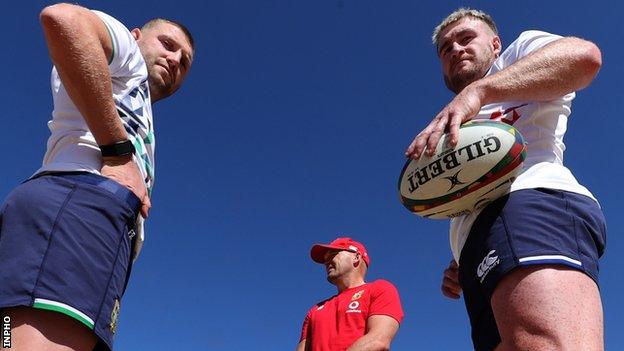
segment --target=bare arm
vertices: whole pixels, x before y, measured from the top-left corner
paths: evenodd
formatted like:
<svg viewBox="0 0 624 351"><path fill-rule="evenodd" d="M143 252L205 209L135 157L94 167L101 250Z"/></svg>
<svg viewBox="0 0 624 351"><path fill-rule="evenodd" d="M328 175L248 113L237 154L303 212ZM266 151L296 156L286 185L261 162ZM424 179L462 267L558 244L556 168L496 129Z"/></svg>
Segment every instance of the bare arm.
<svg viewBox="0 0 624 351"><path fill-rule="evenodd" d="M602 63L601 52L595 44L579 38L567 37L552 42L530 54L503 70L475 82L473 88L482 97L482 105L498 102L509 101L548 101L577 90L587 87L595 77Z"/></svg>
<svg viewBox="0 0 624 351"><path fill-rule="evenodd" d="M348 351L378 351L389 350L391 342L398 330L399 324L394 318L384 315L372 315L367 320L367 327L366 334L358 339L349 347Z"/></svg>
<svg viewBox="0 0 624 351"><path fill-rule="evenodd" d="M47 7L41 12L40 17L50 56L70 97L82 115L99 145L104 145L126 140L127 134L119 118L113 98L111 77L108 68L108 59L113 53L112 41L104 24L96 14L82 7L68 4L58 4ZM103 158L102 174L114 179L132 190L143 201L142 212L145 218L150 207L149 198L141 174L130 156L124 157Z"/></svg>
<svg viewBox="0 0 624 351"><path fill-rule="evenodd" d="M419 158L426 145L430 156L445 129L449 128L451 136L451 145L456 145L459 126L477 115L482 106L492 103L507 101L548 101L588 86L597 74L602 62L600 51L596 45L590 42L579 38L568 37L554 41L519 60L505 69L470 84L455 97L414 140L406 151L406 156L413 158Z"/></svg>
<svg viewBox="0 0 624 351"><path fill-rule="evenodd" d="M296 351L306 351L306 340L308 339L302 339L298 345L297 344Z"/></svg>

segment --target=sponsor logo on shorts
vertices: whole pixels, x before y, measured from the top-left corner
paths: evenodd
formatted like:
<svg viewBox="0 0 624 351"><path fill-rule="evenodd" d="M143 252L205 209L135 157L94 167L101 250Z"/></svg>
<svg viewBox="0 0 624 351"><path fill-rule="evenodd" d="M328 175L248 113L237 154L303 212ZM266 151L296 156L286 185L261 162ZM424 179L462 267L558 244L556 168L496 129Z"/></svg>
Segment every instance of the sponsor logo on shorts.
<svg viewBox="0 0 624 351"><path fill-rule="evenodd" d="M114 335L116 332L117 326L117 322L120 310L120 303L119 299L115 299L114 305L111 314L110 330Z"/></svg>
<svg viewBox="0 0 624 351"><path fill-rule="evenodd" d="M494 267L500 263L498 256L493 256L496 250L491 250L484 258L477 268L477 277L479 277L481 284L487 275Z"/></svg>

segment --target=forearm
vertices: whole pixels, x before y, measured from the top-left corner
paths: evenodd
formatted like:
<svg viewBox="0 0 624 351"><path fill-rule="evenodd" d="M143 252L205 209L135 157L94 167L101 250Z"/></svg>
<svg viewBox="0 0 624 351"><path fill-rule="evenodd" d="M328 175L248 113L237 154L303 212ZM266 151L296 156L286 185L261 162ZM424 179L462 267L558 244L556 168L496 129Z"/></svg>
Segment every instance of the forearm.
<svg viewBox="0 0 624 351"><path fill-rule="evenodd" d="M380 338L369 333L364 335L358 339L349 347L347 351L384 351L389 350L390 342L386 342L380 339Z"/></svg>
<svg viewBox="0 0 624 351"><path fill-rule="evenodd" d="M583 88L589 85L597 73L601 65L601 57L600 50L592 43L581 39L568 37L557 40L530 54L504 69L496 73L474 82L466 89L474 89L481 98L482 105L506 101L545 101L552 100L569 93Z"/></svg>
<svg viewBox="0 0 624 351"><path fill-rule="evenodd" d="M61 4L48 7L42 11L40 18L51 58L68 94L84 118L99 145L108 144L127 139L127 135L118 116L112 96L112 85L111 78L108 68L108 55L102 43L110 39L107 32L102 33L103 24L95 14L88 10L74 5Z"/></svg>

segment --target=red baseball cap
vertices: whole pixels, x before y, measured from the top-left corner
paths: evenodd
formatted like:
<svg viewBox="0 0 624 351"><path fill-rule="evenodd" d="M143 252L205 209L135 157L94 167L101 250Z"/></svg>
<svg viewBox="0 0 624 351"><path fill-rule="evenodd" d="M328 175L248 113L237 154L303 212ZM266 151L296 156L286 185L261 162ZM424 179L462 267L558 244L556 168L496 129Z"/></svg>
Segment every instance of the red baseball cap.
<svg viewBox="0 0 624 351"><path fill-rule="evenodd" d="M348 237L340 237L328 244L315 244L311 249L310 255L313 260L318 263L324 263L324 259L325 253L329 250L344 250L360 254L367 266L370 266L370 260L369 256L365 247L362 243L355 241Z"/></svg>

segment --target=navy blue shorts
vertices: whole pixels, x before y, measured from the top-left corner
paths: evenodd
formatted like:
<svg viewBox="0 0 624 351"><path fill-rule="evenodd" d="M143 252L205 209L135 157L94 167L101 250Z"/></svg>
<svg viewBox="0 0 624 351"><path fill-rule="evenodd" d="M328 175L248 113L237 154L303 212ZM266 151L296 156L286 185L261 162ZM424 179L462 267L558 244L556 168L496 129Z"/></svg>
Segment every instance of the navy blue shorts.
<svg viewBox="0 0 624 351"><path fill-rule="evenodd" d="M585 273L598 284L598 260L604 252L606 241L606 227L604 217L597 203L588 197L574 193L556 190L539 188L522 190L511 193L489 204L479 215L474 223L460 256L459 269L459 278L471 323L473 344L476 351L491 351L501 342L490 302L494 290L503 277L516 267L535 265L554 264L567 266Z"/></svg>
<svg viewBox="0 0 624 351"><path fill-rule="evenodd" d="M127 188L105 177L87 173L57 173L35 177L25 182L12 191L5 201L0 212L0 308L19 306L27 306L60 312L74 318L96 334L100 338L96 349L111 350L121 299L130 275L135 222L140 206L140 200Z"/></svg>

